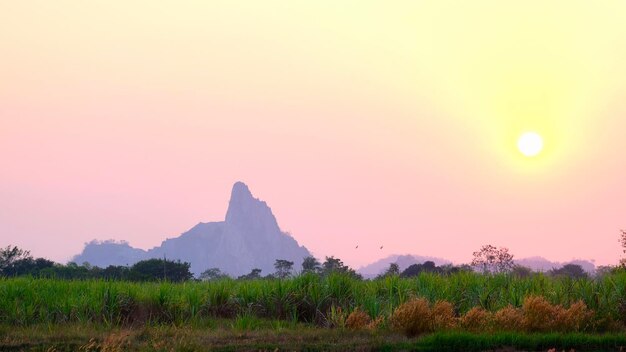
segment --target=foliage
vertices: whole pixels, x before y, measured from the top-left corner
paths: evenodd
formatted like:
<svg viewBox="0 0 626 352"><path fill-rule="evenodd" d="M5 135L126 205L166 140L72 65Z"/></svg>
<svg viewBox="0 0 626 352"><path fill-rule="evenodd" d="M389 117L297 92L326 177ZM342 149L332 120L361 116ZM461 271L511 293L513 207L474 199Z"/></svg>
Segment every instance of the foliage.
<svg viewBox="0 0 626 352"><path fill-rule="evenodd" d="M471 271L471 268L466 265L454 266L449 264L438 266L432 261L426 261L421 264L413 264L406 268L400 275L403 277L413 277L418 276L421 272L430 273L434 273L446 275L457 273L463 271Z"/></svg>
<svg viewBox="0 0 626 352"><path fill-rule="evenodd" d="M361 278L361 275L357 273L351 268L345 265L342 260L333 256L327 257L325 261L322 265L322 271L323 275L328 275L332 273L342 273L347 274L355 278Z"/></svg>
<svg viewBox="0 0 626 352"><path fill-rule="evenodd" d="M474 272L463 272L447 275L424 273L412 278L393 276L371 281L358 280L345 273L332 273L328 275L306 274L282 280L234 280L226 278L212 281L175 283L162 281L141 283L98 279L66 280L26 277L0 278L0 324L22 325L82 322L94 322L112 325L139 324L145 322L197 323L210 318L230 318L247 314L264 318L290 320L320 326L340 326L357 307L380 324L402 321L403 305L419 296L426 307L418 317L428 317L428 326L409 331L438 331L476 325L468 323L467 313L476 306L493 315L493 325L488 329L507 331L521 329L532 332L571 331L610 331L614 329L624 329L624 315L626 291L626 271L617 271L598 278L551 277L540 273L524 278L501 274L485 276ZM476 321L481 313L473 312L470 317Z"/></svg>
<svg viewBox="0 0 626 352"><path fill-rule="evenodd" d="M274 267L276 270L275 275L277 278L284 279L290 276L291 276L294 262L286 260L281 259L277 259L275 262Z"/></svg>
<svg viewBox="0 0 626 352"><path fill-rule="evenodd" d="M260 279L261 277L260 273L262 272L262 269L257 268L253 268L250 273L243 275L238 277L239 280L253 280Z"/></svg>
<svg viewBox="0 0 626 352"><path fill-rule="evenodd" d="M20 249L16 246L10 246L0 249L0 274L7 275L13 268L16 263L17 262L25 260L32 259L29 251Z"/></svg>
<svg viewBox="0 0 626 352"><path fill-rule="evenodd" d="M218 268L209 268L200 274L199 279L202 281L213 281L223 279L228 277L228 275L221 272L222 271Z"/></svg>
<svg viewBox="0 0 626 352"><path fill-rule="evenodd" d="M185 262L185 263L170 261L163 259L150 259L148 260L140 261L133 265L130 270L133 276L140 281L151 281L162 280L176 282L186 281L194 277L190 271L190 264Z"/></svg>
<svg viewBox="0 0 626 352"><path fill-rule="evenodd" d="M567 264L562 267L558 269L553 269L549 271L549 274L555 276L565 276L576 279L583 278L587 277L587 274L581 266L576 264Z"/></svg>
<svg viewBox="0 0 626 352"><path fill-rule="evenodd" d="M510 272L514 266L513 255L509 253L507 248L501 247L499 249L491 245L483 245L479 251L473 253L474 258L473 259L471 265L484 273L501 273Z"/></svg>
<svg viewBox="0 0 626 352"><path fill-rule="evenodd" d="M302 272L303 274L310 273L319 273L321 270L321 266L320 262L314 257L312 256L308 256L303 259L302 266Z"/></svg>

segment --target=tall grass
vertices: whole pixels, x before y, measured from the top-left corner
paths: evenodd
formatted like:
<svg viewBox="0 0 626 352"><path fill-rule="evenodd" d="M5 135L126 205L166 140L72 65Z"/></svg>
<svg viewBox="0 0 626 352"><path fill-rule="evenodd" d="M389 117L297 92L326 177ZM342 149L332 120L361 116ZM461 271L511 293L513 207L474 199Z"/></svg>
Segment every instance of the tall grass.
<svg viewBox="0 0 626 352"><path fill-rule="evenodd" d="M551 304L567 307L580 300L597 315L599 329L624 323L626 310L626 273L620 272L595 279L589 278L574 280L566 278L553 278L539 274L524 279L505 275L485 276L475 273L463 272L448 276L424 273L415 278L388 277L379 280L362 281L338 274L322 277L310 274L284 280L266 280L238 281L226 279L213 282L161 283L141 283L106 281L72 281L32 278L0 279L0 323L24 326L39 323L56 323L79 322L118 325L141 323L163 323L182 324L214 317L256 317L298 321L330 327L329 317L339 311L346 315L358 308L372 318L389 317L398 306L416 297L423 297L433 304L438 301L449 301L458 317L477 307L493 313L507 307L520 308L527 296L542 296Z"/></svg>

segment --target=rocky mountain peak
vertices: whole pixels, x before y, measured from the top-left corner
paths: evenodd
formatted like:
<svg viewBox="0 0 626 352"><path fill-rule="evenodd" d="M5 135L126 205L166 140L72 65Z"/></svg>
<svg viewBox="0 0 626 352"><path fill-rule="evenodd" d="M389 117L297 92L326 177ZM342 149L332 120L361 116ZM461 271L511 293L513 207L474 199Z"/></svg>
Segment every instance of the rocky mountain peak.
<svg viewBox="0 0 626 352"><path fill-rule="evenodd" d="M253 197L247 185L242 182L236 182L233 186L225 221L230 226L237 228L247 233L256 233L259 231L280 231L276 220L269 207L265 202Z"/></svg>
<svg viewBox="0 0 626 352"><path fill-rule="evenodd" d="M233 186L225 221L201 223L179 236L165 240L158 246L146 251L128 246L128 244L94 242L93 245L88 245L82 253L75 257L78 262L88 261L103 267L110 265L131 265L140 260L166 257L171 260L179 260L191 263L191 270L197 276L208 268L219 268L224 272L235 277L248 273L254 268L262 269L264 275L274 272L274 260L281 259L293 261L296 268L300 266L303 258L310 254L306 248L300 246L294 238L281 231L270 208L264 201L254 198L247 185L237 181Z"/></svg>

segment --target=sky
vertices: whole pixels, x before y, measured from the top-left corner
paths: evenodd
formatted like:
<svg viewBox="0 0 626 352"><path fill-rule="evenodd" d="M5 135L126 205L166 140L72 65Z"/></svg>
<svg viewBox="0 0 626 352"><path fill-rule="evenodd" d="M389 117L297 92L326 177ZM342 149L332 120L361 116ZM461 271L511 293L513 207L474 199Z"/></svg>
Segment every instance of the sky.
<svg viewBox="0 0 626 352"><path fill-rule="evenodd" d="M553 260L590 259L601 265L616 264L622 254L618 241L619 230L626 227L626 32L625 1L393 1L147 1L22 1L0 1L0 246L16 245L53 260L67 261L92 239L122 239L147 250L201 222L223 220L233 182L244 181L255 195L270 205L281 227L317 256L336 255L355 268L391 254L417 254L443 257L465 263L484 244L506 247L518 258L539 255ZM516 147L518 136L531 130L543 137L544 149L535 157L524 156Z"/></svg>

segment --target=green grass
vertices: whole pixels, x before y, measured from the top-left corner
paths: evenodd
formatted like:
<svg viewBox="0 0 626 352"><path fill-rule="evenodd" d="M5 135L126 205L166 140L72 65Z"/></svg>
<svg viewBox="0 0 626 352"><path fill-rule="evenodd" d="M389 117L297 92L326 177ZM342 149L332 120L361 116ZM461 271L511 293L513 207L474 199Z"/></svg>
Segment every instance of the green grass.
<svg viewBox="0 0 626 352"><path fill-rule="evenodd" d="M21 326L68 323L99 324L106 326L124 326L136 324L201 324L208 319L253 317L302 322L318 326L328 326L331 312L337 317L338 309L346 314L359 307L373 317L380 316L388 317L396 307L414 296L424 297L431 301L444 300L451 302L458 314L463 314L473 307L479 306L492 311L511 305L519 307L527 295L541 295L552 303L566 306L580 299L595 312L599 322L598 329L603 330L602 321L609 325L615 322L621 323L626 317L626 273L620 272L597 279L584 279L576 280L538 275L527 278L518 278L504 275L486 276L473 273L460 273L448 276L425 274L409 279L390 277L381 280L361 281L342 275L319 276L305 275L285 280L269 280L237 281L228 279L215 282L159 283L143 283L100 281L70 281L50 279L22 278L0 279L0 323Z"/></svg>

